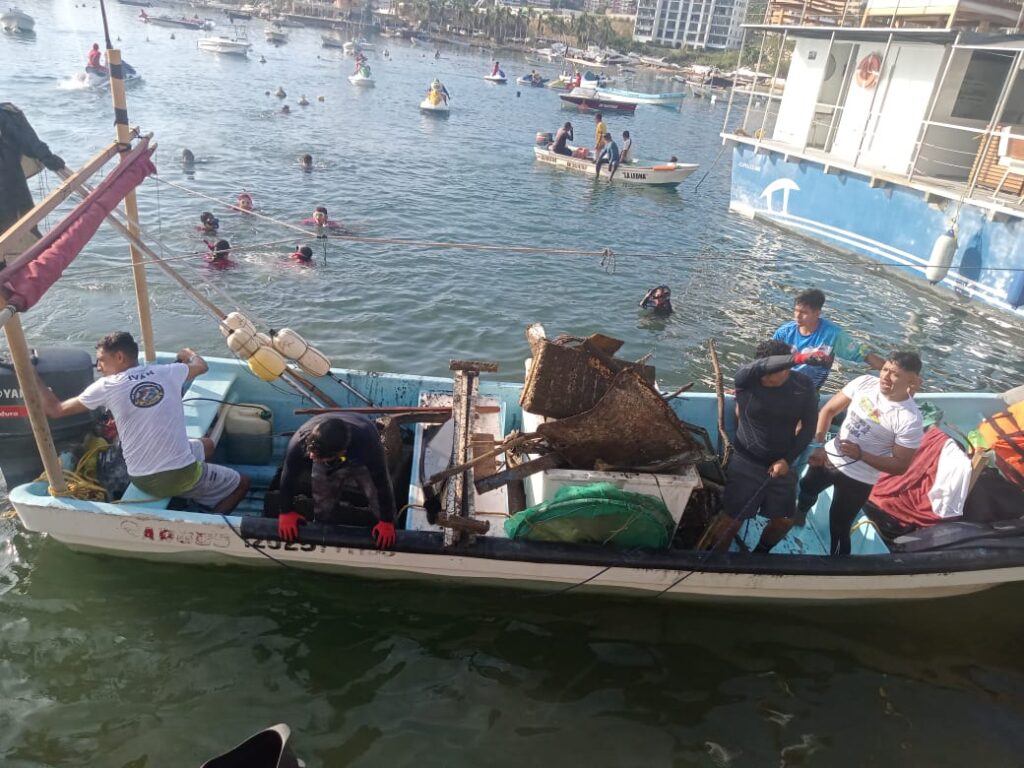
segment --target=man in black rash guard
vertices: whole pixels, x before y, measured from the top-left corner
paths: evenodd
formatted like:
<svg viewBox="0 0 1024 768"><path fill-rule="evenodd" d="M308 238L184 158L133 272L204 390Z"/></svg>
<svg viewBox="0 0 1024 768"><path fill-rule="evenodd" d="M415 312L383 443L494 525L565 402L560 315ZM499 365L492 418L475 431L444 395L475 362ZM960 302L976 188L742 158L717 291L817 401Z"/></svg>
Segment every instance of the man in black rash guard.
<svg viewBox="0 0 1024 768"><path fill-rule="evenodd" d="M719 531L714 547L722 552L726 550L743 521L759 513L770 520L754 552L768 553L792 528L796 501L797 478L790 468L811 441L816 427L818 399L816 387L807 376L790 370L795 364L828 364L827 356L811 354L790 354L790 347L784 342L769 340L758 345L755 354L758 359L740 368L735 375L738 424L733 454L728 466L724 497L724 511L731 521Z"/></svg>
<svg viewBox="0 0 1024 768"><path fill-rule="evenodd" d="M289 440L280 478L280 512L278 520L278 535L287 542L297 538L299 522L306 519L294 510L294 498L308 477L311 485L316 517L320 519L332 519L344 483L349 480L356 481L369 502L370 510L378 521L371 531L380 549L391 548L396 538L394 524L396 513L394 496L387 468L386 456L375 422L358 414L331 413L315 416L300 427Z"/></svg>

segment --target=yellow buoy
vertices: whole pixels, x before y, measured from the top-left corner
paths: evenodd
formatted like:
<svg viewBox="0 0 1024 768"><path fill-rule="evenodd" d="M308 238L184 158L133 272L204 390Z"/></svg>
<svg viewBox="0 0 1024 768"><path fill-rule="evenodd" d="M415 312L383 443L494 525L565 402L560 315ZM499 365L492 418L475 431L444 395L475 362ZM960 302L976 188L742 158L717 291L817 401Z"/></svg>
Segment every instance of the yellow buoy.
<svg viewBox="0 0 1024 768"><path fill-rule="evenodd" d="M247 363L251 371L259 378L264 381L273 381L282 375L287 367L284 358L271 347L265 346L259 348L248 358Z"/></svg>

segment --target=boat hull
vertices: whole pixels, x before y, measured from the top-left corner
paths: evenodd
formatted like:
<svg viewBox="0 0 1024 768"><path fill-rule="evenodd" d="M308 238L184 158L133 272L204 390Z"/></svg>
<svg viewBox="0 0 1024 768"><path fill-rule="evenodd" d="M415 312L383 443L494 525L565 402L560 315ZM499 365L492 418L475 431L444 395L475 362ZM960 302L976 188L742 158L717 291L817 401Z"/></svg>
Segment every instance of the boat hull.
<svg viewBox="0 0 1024 768"><path fill-rule="evenodd" d="M209 52L225 55L230 55L243 57L247 55L252 44L227 40L213 39L200 39L197 44L199 49Z"/></svg>
<svg viewBox="0 0 1024 768"><path fill-rule="evenodd" d="M449 116L449 105L443 103L435 104L431 103L428 99L424 99L419 106L421 113L439 116Z"/></svg>
<svg viewBox="0 0 1024 768"><path fill-rule="evenodd" d="M296 542L285 543L275 539L276 520L156 510L139 515L126 506L49 498L42 482L14 488L10 499L27 530L44 532L75 550L171 563L238 564L294 568L380 578L411 578L556 591L579 585L574 591L627 594L676 600L795 601L884 601L948 597L981 591L1005 583L1024 580L1023 557L996 550L964 550L954 558L931 553L899 558L869 556L840 559L805 556L738 556L687 552L646 559L593 546L573 546L478 538L472 550L444 551L439 534L403 531L394 550L382 552L373 548L369 530L337 526L304 525Z"/></svg>
<svg viewBox="0 0 1024 768"><path fill-rule="evenodd" d="M561 94L559 97L565 105L571 106L582 111L616 112L622 114L634 114L637 104L610 100L597 97L584 97Z"/></svg>
<svg viewBox="0 0 1024 768"><path fill-rule="evenodd" d="M487 75L482 78L492 83L501 84L507 84L507 77L502 76Z"/></svg>
<svg viewBox="0 0 1024 768"><path fill-rule="evenodd" d="M635 186L650 186L673 187L677 186L700 167L696 164L670 163L659 166L621 165L611 183ZM562 155L537 145L534 149L536 159L543 163L562 170L566 170L592 177L596 176L596 165L592 160ZM607 178L606 170L601 178Z"/></svg>
<svg viewBox="0 0 1024 768"><path fill-rule="evenodd" d="M657 106L678 106L686 96L686 92L648 93L617 89L597 88L597 97L629 103Z"/></svg>
<svg viewBox="0 0 1024 768"><path fill-rule="evenodd" d="M938 287L1024 318L1024 241L1018 235L1022 214L993 216L991 211L967 200L958 210L959 199L938 199L932 191L892 182L881 183L862 173L828 169L819 162L763 148L757 152L751 144L737 143L733 150L730 209L748 217L759 219L832 247L897 268L897 274L928 284L925 275L932 247L954 217L958 220L958 245L951 269Z"/></svg>
<svg viewBox="0 0 1024 768"><path fill-rule="evenodd" d="M27 14L18 10L12 9L10 12L0 15L0 27L5 32L11 34L19 34L30 35L34 33L34 27L35 23L34 18Z"/></svg>

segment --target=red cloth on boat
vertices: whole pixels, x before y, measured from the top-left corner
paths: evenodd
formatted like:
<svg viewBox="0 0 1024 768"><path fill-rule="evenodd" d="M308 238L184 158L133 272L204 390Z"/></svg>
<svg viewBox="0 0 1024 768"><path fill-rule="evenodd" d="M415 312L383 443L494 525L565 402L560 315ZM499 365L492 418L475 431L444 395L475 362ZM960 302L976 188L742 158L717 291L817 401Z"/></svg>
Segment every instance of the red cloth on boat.
<svg viewBox="0 0 1024 768"><path fill-rule="evenodd" d="M83 201L41 239L0 272L0 288L8 302L24 313L33 307L87 244L110 212L119 205L125 196L156 170L151 158L154 150L148 147L148 140L143 140Z"/></svg>
<svg viewBox="0 0 1024 768"><path fill-rule="evenodd" d="M899 522L926 528L944 519L934 513L929 493L936 479L940 456L949 436L936 426L925 432L920 446L908 470L901 475L882 474L873 489L869 501Z"/></svg>

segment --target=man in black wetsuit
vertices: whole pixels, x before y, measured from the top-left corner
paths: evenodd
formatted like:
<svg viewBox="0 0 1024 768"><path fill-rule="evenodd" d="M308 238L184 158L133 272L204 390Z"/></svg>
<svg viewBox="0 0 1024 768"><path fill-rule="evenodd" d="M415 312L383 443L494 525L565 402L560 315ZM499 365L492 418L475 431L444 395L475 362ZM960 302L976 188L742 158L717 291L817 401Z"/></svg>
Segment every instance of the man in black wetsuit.
<svg viewBox="0 0 1024 768"><path fill-rule="evenodd" d="M769 520L755 551L768 553L792 528L796 500L797 478L790 468L812 439L816 427L818 396L814 384L807 376L790 370L795 364L828 365L828 356L812 353L791 354L789 346L784 342L769 340L758 345L755 352L756 360L740 368L735 376L738 423L733 455L728 466L724 497L725 514L732 520L718 531L715 547L722 551L726 550L743 521L759 513Z"/></svg>
<svg viewBox="0 0 1024 768"><path fill-rule="evenodd" d="M336 508L347 481L355 481L368 501L370 510L377 522L371 530L379 548L390 548L396 541L395 527L396 506L387 467L386 455L374 421L357 414L332 413L315 416L300 427L289 441L280 478L280 512L278 520L278 535L286 541L293 541L298 533L299 522L306 519L294 510L294 498L301 491L311 490L316 519L351 524L372 523L370 519L337 518Z"/></svg>
<svg viewBox="0 0 1024 768"><path fill-rule="evenodd" d="M22 156L38 160L51 171L56 171L66 166L63 159L52 153L47 145L40 140L22 112L13 103L0 103L0 233L5 231L33 208L34 204L22 164ZM0 253L0 266L4 265L5 257L19 254L34 242L33 238L27 236L22 242L9 244L4 249L7 253ZM41 237L38 229L33 226L32 233L35 238Z"/></svg>

